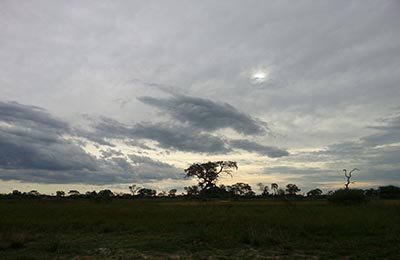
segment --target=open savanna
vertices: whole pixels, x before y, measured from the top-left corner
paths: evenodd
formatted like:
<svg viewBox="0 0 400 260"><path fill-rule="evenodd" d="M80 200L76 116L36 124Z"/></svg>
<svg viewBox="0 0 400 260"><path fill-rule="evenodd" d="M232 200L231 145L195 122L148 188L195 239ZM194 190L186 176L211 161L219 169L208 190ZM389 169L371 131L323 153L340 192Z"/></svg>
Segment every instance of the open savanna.
<svg viewBox="0 0 400 260"><path fill-rule="evenodd" d="M107 201L92 201L88 199L55 199L0 200L0 259L400 259L400 200L375 200L361 206L343 206L330 204L324 200L302 201L285 201L270 199L242 199L238 201L226 200L207 201L178 199L115 199Z"/></svg>

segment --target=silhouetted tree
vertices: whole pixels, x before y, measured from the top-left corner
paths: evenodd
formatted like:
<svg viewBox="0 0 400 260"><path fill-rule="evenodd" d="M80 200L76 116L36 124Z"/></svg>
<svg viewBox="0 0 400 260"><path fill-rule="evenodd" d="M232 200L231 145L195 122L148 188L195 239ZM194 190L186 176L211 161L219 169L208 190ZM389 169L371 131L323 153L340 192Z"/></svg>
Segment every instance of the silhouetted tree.
<svg viewBox="0 0 400 260"><path fill-rule="evenodd" d="M238 183L228 186L228 191L232 193L237 196L252 196L255 194L252 190L251 186L249 184L243 183Z"/></svg>
<svg viewBox="0 0 400 260"><path fill-rule="evenodd" d="M184 187L184 189L186 192L188 196L195 196L199 195L200 191L198 186L197 185L193 185L193 186Z"/></svg>
<svg viewBox="0 0 400 260"><path fill-rule="evenodd" d="M162 191L158 193L157 196L159 197L163 197L167 196L167 192L166 191Z"/></svg>
<svg viewBox="0 0 400 260"><path fill-rule="evenodd" d="M98 192L98 196L103 197L105 198L114 196L114 194L111 190L107 189L103 190L102 190Z"/></svg>
<svg viewBox="0 0 400 260"><path fill-rule="evenodd" d="M375 197L379 195L377 194L379 194L377 189L370 188L370 189L365 190L364 192L366 196L371 197Z"/></svg>
<svg viewBox="0 0 400 260"><path fill-rule="evenodd" d="M32 190L28 192L28 195L34 196L38 196L41 194L36 190Z"/></svg>
<svg viewBox="0 0 400 260"><path fill-rule="evenodd" d="M348 190L349 188L349 184L351 183L355 183L354 181L352 182L350 180L352 176L352 173L357 170L358 171L360 170L356 168L353 169L349 172L348 173L346 169L343 169L345 177L347 178L347 182L345 184L345 190Z"/></svg>
<svg viewBox="0 0 400 260"><path fill-rule="evenodd" d="M222 173L228 174L228 175L232 176L232 169L238 169L236 162L232 161L220 161L212 162L210 161L206 163L194 163L188 168L184 170L187 178L195 177L198 181L198 184L201 190L200 192L204 192L206 190L216 187L216 183Z"/></svg>
<svg viewBox="0 0 400 260"><path fill-rule="evenodd" d="M262 196L267 196L269 194L268 190L269 190L268 186L267 186L260 182L260 183L257 184L257 186L258 186Z"/></svg>
<svg viewBox="0 0 400 260"><path fill-rule="evenodd" d="M75 195L79 195L81 193L79 191L75 190L71 190L67 193L71 196Z"/></svg>
<svg viewBox="0 0 400 260"><path fill-rule="evenodd" d="M138 190L138 195L142 197L152 197L156 195L157 194L156 190L146 188L142 188Z"/></svg>
<svg viewBox="0 0 400 260"><path fill-rule="evenodd" d="M322 190L321 190L318 188L311 190L308 192L307 193L307 197L316 197L321 195L322 194Z"/></svg>
<svg viewBox="0 0 400 260"><path fill-rule="evenodd" d="M172 189L168 192L168 196L171 197L175 197L176 195L177 189Z"/></svg>
<svg viewBox="0 0 400 260"><path fill-rule="evenodd" d="M87 191L85 194L86 196L95 197L98 195L96 191Z"/></svg>
<svg viewBox="0 0 400 260"><path fill-rule="evenodd" d="M132 195L136 195L136 193L142 188L138 186L134 184L135 185L129 186L129 190L131 191Z"/></svg>
<svg viewBox="0 0 400 260"><path fill-rule="evenodd" d="M56 191L56 196L59 197L64 197L65 196L65 192L63 191Z"/></svg>
<svg viewBox="0 0 400 260"><path fill-rule="evenodd" d="M365 195L363 190L357 189L347 189L349 190L344 189L340 189L335 191L332 195L328 197L328 201L339 204L348 205L359 205L368 202L368 197Z"/></svg>
<svg viewBox="0 0 400 260"><path fill-rule="evenodd" d="M12 193L13 196L19 196L23 194L18 190L13 190Z"/></svg>
<svg viewBox="0 0 400 260"><path fill-rule="evenodd" d="M284 196L285 194L285 190L281 188L279 188L278 190L277 188L276 194L280 196Z"/></svg>
<svg viewBox="0 0 400 260"><path fill-rule="evenodd" d="M295 184L287 184L286 187L286 192L290 195L297 195L295 194L301 190L297 187L297 185Z"/></svg>
<svg viewBox="0 0 400 260"><path fill-rule="evenodd" d="M387 199L400 198L400 187L392 186L394 185L390 185L388 186L382 186L378 188L378 192L380 197L383 198Z"/></svg>
<svg viewBox="0 0 400 260"><path fill-rule="evenodd" d="M271 188L274 192L274 195L278 194L277 193L278 188L278 184L277 183L273 183L271 184Z"/></svg>

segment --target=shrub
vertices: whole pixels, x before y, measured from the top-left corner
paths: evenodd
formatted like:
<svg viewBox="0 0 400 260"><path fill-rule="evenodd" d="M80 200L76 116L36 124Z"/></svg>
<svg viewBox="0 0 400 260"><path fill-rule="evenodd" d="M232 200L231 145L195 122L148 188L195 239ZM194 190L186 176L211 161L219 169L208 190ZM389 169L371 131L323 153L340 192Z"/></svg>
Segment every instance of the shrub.
<svg viewBox="0 0 400 260"><path fill-rule="evenodd" d="M343 189L339 189L334 192L328 199L330 202L339 204L348 205L359 205L367 202L368 200L367 196L365 195L363 190L357 189L347 189L349 190Z"/></svg>
<svg viewBox="0 0 400 260"><path fill-rule="evenodd" d="M390 186L385 186L379 187L378 191L380 198L389 199L391 199L400 198L400 187L392 186L394 185L388 185Z"/></svg>

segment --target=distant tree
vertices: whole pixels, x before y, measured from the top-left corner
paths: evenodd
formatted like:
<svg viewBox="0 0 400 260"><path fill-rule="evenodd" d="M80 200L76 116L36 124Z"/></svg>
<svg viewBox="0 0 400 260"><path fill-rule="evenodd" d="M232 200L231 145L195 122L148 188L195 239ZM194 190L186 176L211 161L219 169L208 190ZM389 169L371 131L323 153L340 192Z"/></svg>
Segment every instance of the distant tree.
<svg viewBox="0 0 400 260"><path fill-rule="evenodd" d="M168 197L175 197L176 195L177 189L171 189L168 193Z"/></svg>
<svg viewBox="0 0 400 260"><path fill-rule="evenodd" d="M258 187L260 191L262 196L266 196L269 195L268 189L269 190L268 186L267 186L260 182L260 183L257 184Z"/></svg>
<svg viewBox="0 0 400 260"><path fill-rule="evenodd" d="M365 195L363 190L357 189L347 189L349 190L343 189L338 189L340 190L336 190L333 194L328 197L328 201L338 204L348 205L358 205L363 204L368 202L368 197Z"/></svg>
<svg viewBox="0 0 400 260"><path fill-rule="evenodd" d="M366 196L371 197L377 197L379 193L377 189L369 188L371 189L366 189L364 192Z"/></svg>
<svg viewBox="0 0 400 260"><path fill-rule="evenodd" d="M308 192L307 193L307 197L316 197L321 195L322 194L322 190L321 190L318 188L311 190Z"/></svg>
<svg viewBox="0 0 400 260"><path fill-rule="evenodd" d="M63 191L56 191L56 196L59 197L64 197L65 196L65 192Z"/></svg>
<svg viewBox="0 0 400 260"><path fill-rule="evenodd" d="M84 194L87 196L96 197L98 195L96 191L88 191Z"/></svg>
<svg viewBox="0 0 400 260"><path fill-rule="evenodd" d="M79 195L81 193L79 191L75 190L71 190L67 193L71 196L75 195Z"/></svg>
<svg viewBox="0 0 400 260"><path fill-rule="evenodd" d="M111 197L115 195L114 194L111 190L107 189L103 190L101 190L98 192L98 196L105 198Z"/></svg>
<svg viewBox="0 0 400 260"><path fill-rule="evenodd" d="M167 196L167 192L166 191L162 191L158 193L157 196L159 197L163 197Z"/></svg>
<svg viewBox="0 0 400 260"><path fill-rule="evenodd" d="M355 171L359 171L359 169L355 168L353 169L349 172L348 173L346 169L343 169L345 177L347 178L347 182L345 184L345 190L348 190L349 188L349 184L352 183L356 183L353 181L351 182L350 180L352 176L352 173Z"/></svg>
<svg viewBox="0 0 400 260"><path fill-rule="evenodd" d="M206 163L196 163L192 164L189 168L185 169L186 176L185 177L189 178L193 177L197 178L199 187L200 187L200 192L203 192L209 189L217 187L215 186L221 174L225 173L226 174L232 176L232 169L238 169L236 162L232 161L220 161L212 162L210 161Z"/></svg>
<svg viewBox="0 0 400 260"><path fill-rule="evenodd" d="M271 188L274 192L274 195L278 194L277 193L278 188L278 184L277 183L273 183L271 184Z"/></svg>
<svg viewBox="0 0 400 260"><path fill-rule="evenodd" d="M389 199L400 198L400 187L395 186L391 185L387 186L382 186L378 188L378 192L380 197L385 199Z"/></svg>
<svg viewBox="0 0 400 260"><path fill-rule="evenodd" d="M285 195L285 190L281 188L279 188L278 190L277 188L276 195L283 196Z"/></svg>
<svg viewBox="0 0 400 260"><path fill-rule="evenodd" d="M228 191L229 191L235 195L238 196L252 196L256 194L252 191L251 185L244 183L237 183L229 186L228 187Z"/></svg>
<svg viewBox="0 0 400 260"><path fill-rule="evenodd" d="M41 194L36 190L32 190L28 192L28 195L34 196L38 196Z"/></svg>
<svg viewBox="0 0 400 260"><path fill-rule="evenodd" d="M187 195L190 196L195 196L199 195L200 191L198 186L197 185L193 185L193 186L184 187L184 189Z"/></svg>
<svg viewBox="0 0 400 260"><path fill-rule="evenodd" d="M140 197L152 197L156 195L157 193L157 191L152 189L144 188L142 188L137 191L139 192L137 192Z"/></svg>
<svg viewBox="0 0 400 260"><path fill-rule="evenodd" d="M264 196L268 196L269 194L269 190L268 186L265 186L263 191L262 192L263 197Z"/></svg>
<svg viewBox="0 0 400 260"><path fill-rule="evenodd" d="M23 194L18 190L13 190L12 193L13 196L19 196Z"/></svg>
<svg viewBox="0 0 400 260"><path fill-rule="evenodd" d="M134 184L135 185L129 186L129 190L131 191L132 195L136 195L137 193L137 192L142 188L138 186Z"/></svg>
<svg viewBox="0 0 400 260"><path fill-rule="evenodd" d="M295 194L301 190L297 187L297 185L295 184L287 184L286 187L286 192L290 195L297 195Z"/></svg>

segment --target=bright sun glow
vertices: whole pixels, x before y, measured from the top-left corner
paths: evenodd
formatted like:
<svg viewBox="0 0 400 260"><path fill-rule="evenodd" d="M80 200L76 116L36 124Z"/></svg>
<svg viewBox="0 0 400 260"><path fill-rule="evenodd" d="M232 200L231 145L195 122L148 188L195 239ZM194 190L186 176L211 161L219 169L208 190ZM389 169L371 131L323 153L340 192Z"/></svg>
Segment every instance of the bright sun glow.
<svg viewBox="0 0 400 260"><path fill-rule="evenodd" d="M266 81L268 77L269 73L266 71L257 71L253 73L252 72L251 79L253 83L262 83Z"/></svg>

